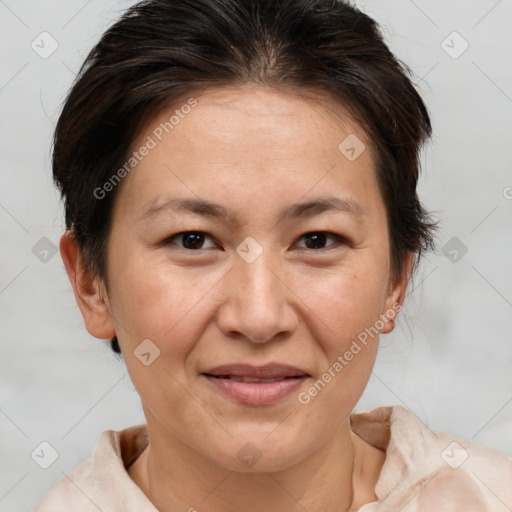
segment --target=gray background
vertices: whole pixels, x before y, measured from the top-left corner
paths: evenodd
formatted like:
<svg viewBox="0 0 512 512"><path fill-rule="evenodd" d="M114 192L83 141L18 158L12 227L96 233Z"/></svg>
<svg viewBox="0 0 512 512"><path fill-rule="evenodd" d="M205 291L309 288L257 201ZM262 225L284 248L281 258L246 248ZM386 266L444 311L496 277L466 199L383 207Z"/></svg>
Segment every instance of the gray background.
<svg viewBox="0 0 512 512"><path fill-rule="evenodd" d="M400 403L415 412L428 427L512 454L512 217L512 66L512 0L358 1L357 5L380 22L392 50L413 69L417 85L432 114L435 138L423 154L423 172L419 192L426 206L442 220L438 253L425 258L395 332L383 337L375 371L356 411ZM86 332L59 254L51 253L64 229L62 205L51 181L50 140L61 102L83 58L107 26L132 2L108 0L42 1L0 0L0 124L1 163L0 222L2 240L0 286L2 349L0 403L1 451L0 511L30 511L50 485L90 455L101 432L145 422L139 400L122 362L116 359L107 347ZM51 444L60 456L46 471L30 457L43 440ZM41 52L51 49L50 40L40 43L45 30L59 43L55 53L44 59L30 47L34 39ZM470 46L459 56L465 42L451 32L456 31ZM462 258L461 243L468 249ZM456 248L458 261L452 260Z"/></svg>

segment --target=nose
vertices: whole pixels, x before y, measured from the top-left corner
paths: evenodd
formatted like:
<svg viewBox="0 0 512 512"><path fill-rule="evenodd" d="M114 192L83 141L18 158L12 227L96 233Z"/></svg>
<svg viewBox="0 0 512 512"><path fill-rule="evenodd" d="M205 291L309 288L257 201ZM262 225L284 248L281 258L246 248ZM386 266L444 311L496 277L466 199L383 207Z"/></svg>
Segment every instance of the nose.
<svg viewBox="0 0 512 512"><path fill-rule="evenodd" d="M228 337L244 338L254 343L264 343L282 337L290 336L295 330L298 324L297 314L293 307L293 301L296 296L290 286L290 278L286 276L281 267L274 258L266 257L266 250L255 261L249 263L240 258L236 260L235 267L228 275L224 283L225 289L225 300L218 313L217 320L220 330Z"/></svg>

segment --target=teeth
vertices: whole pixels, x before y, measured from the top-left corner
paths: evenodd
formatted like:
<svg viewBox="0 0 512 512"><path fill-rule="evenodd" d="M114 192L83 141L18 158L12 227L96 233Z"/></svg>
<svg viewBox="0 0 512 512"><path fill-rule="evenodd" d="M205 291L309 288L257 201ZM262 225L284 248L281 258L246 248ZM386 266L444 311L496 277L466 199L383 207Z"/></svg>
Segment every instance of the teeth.
<svg viewBox="0 0 512 512"><path fill-rule="evenodd" d="M257 378L243 377L242 380L242 382L257 382L268 383L280 381L285 379L285 377L277 378L261 379Z"/></svg>
<svg viewBox="0 0 512 512"><path fill-rule="evenodd" d="M232 376L223 376L220 378L228 378L232 380L234 380L238 382L255 383L268 383L277 382L286 379L287 377L272 378L264 379L248 377Z"/></svg>

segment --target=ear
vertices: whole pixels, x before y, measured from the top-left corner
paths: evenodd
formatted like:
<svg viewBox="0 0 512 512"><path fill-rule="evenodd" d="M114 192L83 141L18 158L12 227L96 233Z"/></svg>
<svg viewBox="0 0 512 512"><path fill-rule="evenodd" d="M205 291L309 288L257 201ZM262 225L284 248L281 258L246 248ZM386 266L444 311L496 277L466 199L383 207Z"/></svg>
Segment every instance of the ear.
<svg viewBox="0 0 512 512"><path fill-rule="evenodd" d="M108 339L115 336L115 332L110 311L110 306L108 302L107 294L102 281L97 277L93 278L90 272L85 266L81 257L79 249L74 239L70 230L68 230L61 236L59 248L64 265L73 289L76 301L81 311L87 331L93 336L100 339Z"/></svg>
<svg viewBox="0 0 512 512"><path fill-rule="evenodd" d="M384 318L385 324L380 333L386 334L394 330L396 317L401 309L406 295L407 284L408 284L414 258L414 252L409 252L405 263L403 272L397 283L391 286L385 301L385 310L381 313L387 317Z"/></svg>

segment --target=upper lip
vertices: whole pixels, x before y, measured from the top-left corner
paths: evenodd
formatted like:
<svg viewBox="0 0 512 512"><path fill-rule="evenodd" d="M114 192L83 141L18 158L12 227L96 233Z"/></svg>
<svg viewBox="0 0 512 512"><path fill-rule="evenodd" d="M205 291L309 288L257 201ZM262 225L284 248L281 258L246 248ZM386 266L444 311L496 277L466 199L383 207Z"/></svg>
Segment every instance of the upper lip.
<svg viewBox="0 0 512 512"><path fill-rule="evenodd" d="M286 377L309 376L309 374L303 370L293 366L278 364L269 364L262 366L254 366L246 364L232 364L228 365L223 365L210 368L200 373L216 376L232 376L258 378L275 378Z"/></svg>

